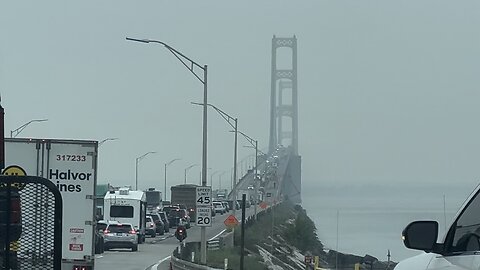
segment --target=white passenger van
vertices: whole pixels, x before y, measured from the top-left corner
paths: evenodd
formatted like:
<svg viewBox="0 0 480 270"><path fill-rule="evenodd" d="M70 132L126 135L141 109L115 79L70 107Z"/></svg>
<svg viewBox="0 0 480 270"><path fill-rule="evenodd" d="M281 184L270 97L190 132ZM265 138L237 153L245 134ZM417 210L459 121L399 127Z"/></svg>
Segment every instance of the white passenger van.
<svg viewBox="0 0 480 270"><path fill-rule="evenodd" d="M142 191L134 191L127 187L128 188L121 188L116 191L109 191L104 198L104 219L117 221L121 223L129 223L133 225L138 235L138 242L142 244L145 240L146 212L146 194Z"/></svg>
<svg viewBox="0 0 480 270"><path fill-rule="evenodd" d="M407 248L426 251L424 253L400 262L394 269L397 270L480 270L480 190L478 186L462 206L456 215L452 224L443 239L437 242L438 228L438 223L435 221L416 221L409 224L403 231L402 236L404 243Z"/></svg>

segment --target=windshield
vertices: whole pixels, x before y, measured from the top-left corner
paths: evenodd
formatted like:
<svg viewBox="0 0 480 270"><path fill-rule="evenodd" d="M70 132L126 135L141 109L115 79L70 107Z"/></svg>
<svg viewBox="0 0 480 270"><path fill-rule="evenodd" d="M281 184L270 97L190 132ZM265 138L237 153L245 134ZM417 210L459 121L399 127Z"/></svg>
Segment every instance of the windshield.
<svg viewBox="0 0 480 270"><path fill-rule="evenodd" d="M134 208L131 206L111 206L110 209L110 217L119 218L132 218L134 215Z"/></svg>
<svg viewBox="0 0 480 270"><path fill-rule="evenodd" d="M97 230L101 230L104 231L106 229L107 225L108 224L102 223L97 223Z"/></svg>
<svg viewBox="0 0 480 270"><path fill-rule="evenodd" d="M108 231L110 231L112 233L128 233L133 230L132 229L131 225L127 225L123 224L119 225L115 224L110 224L108 227Z"/></svg>
<svg viewBox="0 0 480 270"><path fill-rule="evenodd" d="M159 219L159 216L155 215L151 215L148 217L151 217L156 223Z"/></svg>
<svg viewBox="0 0 480 270"><path fill-rule="evenodd" d="M453 229L450 233L453 237L450 245L447 249L451 252L462 251L480 251L480 197L478 192L469 203L458 218Z"/></svg>

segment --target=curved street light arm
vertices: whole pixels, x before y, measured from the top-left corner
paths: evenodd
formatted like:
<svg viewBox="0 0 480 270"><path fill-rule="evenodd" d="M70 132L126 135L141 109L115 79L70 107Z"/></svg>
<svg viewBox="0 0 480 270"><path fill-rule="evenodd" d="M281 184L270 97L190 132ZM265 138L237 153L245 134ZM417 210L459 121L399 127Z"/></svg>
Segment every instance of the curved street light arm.
<svg viewBox="0 0 480 270"><path fill-rule="evenodd" d="M198 80L204 84L206 83L204 79L203 79L196 73L195 66L199 68L204 72L205 72L205 66L202 66L171 46L161 41L156 40L144 39L138 39L126 37L126 40L139 42L146 43L157 43L162 45L167 49L186 67Z"/></svg>
<svg viewBox="0 0 480 270"><path fill-rule="evenodd" d="M231 127L235 129L235 122L238 119L231 116L225 112L214 105L209 103L208 102L207 106L212 107ZM201 103L195 102L190 102L192 103L190 104L203 106L205 104ZM233 124L232 122L233 120Z"/></svg>
<svg viewBox="0 0 480 270"><path fill-rule="evenodd" d="M199 166L199 164L195 164L191 165L188 167L184 169L187 170L187 171L192 168L196 166Z"/></svg>
<svg viewBox="0 0 480 270"><path fill-rule="evenodd" d="M102 140L98 143L98 147L99 146L108 141L112 141L120 139L118 138L107 138Z"/></svg>
<svg viewBox="0 0 480 270"><path fill-rule="evenodd" d="M139 161L146 157L147 155L156 153L156 151L151 151L149 152L148 152L137 158L137 161Z"/></svg>
<svg viewBox="0 0 480 270"><path fill-rule="evenodd" d="M241 131L239 131L237 132L244 136L245 139L254 147L256 146L255 143L257 141L247 135Z"/></svg>
<svg viewBox="0 0 480 270"><path fill-rule="evenodd" d="M13 138L17 136L30 124L34 122L41 122L48 121L48 119L33 119L35 120L30 120L30 121L22 125L16 129L11 131L11 137ZM15 133L15 136L12 135Z"/></svg>
<svg viewBox="0 0 480 270"><path fill-rule="evenodd" d="M173 159L164 165L168 166L172 164L172 163L176 161L181 160L180 158L177 158Z"/></svg>
<svg viewBox="0 0 480 270"><path fill-rule="evenodd" d="M267 155L267 154L259 149L257 149L258 152L263 155ZM253 146L245 145L247 146L243 146L243 147L255 149L255 147Z"/></svg>

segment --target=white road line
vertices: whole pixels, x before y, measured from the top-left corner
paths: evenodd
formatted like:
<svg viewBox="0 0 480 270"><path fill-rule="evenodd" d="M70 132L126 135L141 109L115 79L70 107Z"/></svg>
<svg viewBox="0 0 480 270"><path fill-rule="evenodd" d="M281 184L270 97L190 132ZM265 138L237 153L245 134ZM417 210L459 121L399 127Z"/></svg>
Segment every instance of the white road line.
<svg viewBox="0 0 480 270"><path fill-rule="evenodd" d="M221 232L210 239L208 240L210 241L218 237L226 231L226 229L225 229L222 231Z"/></svg>

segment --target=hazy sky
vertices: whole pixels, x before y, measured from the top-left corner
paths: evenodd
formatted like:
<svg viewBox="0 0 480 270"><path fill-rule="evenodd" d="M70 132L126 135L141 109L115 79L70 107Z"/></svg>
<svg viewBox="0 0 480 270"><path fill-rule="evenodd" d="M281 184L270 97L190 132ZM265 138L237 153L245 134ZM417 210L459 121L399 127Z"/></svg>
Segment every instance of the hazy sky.
<svg viewBox="0 0 480 270"><path fill-rule="evenodd" d="M6 113L6 133L33 118L48 118L49 122L32 124L19 137L90 139L98 140L119 136L119 141L108 142L100 147L99 181L117 185L134 184L135 158L148 151L159 151L141 162L139 172L140 188L155 186L163 190L163 164L172 158L183 158L168 169L170 184L183 183L184 167L201 162L201 108L190 105L191 101L202 101L202 85L169 52L159 45L127 42L125 36L163 40L202 64L209 64L209 101L239 119L240 129L260 141L261 148L268 146L271 44L272 36L289 37L295 34L298 39L299 151L303 158L303 188L312 190L325 183L338 185L392 183L460 183L470 187L479 180L480 148L480 92L478 88L480 81L480 1L471 1L305 1L114 1L4 1L0 5L0 89ZM224 184L228 183L232 161L233 136L223 119L211 110L209 116L209 168L227 171ZM190 182L198 182L199 171L199 167L189 170ZM252 153L241 139L239 156L244 157Z"/></svg>

